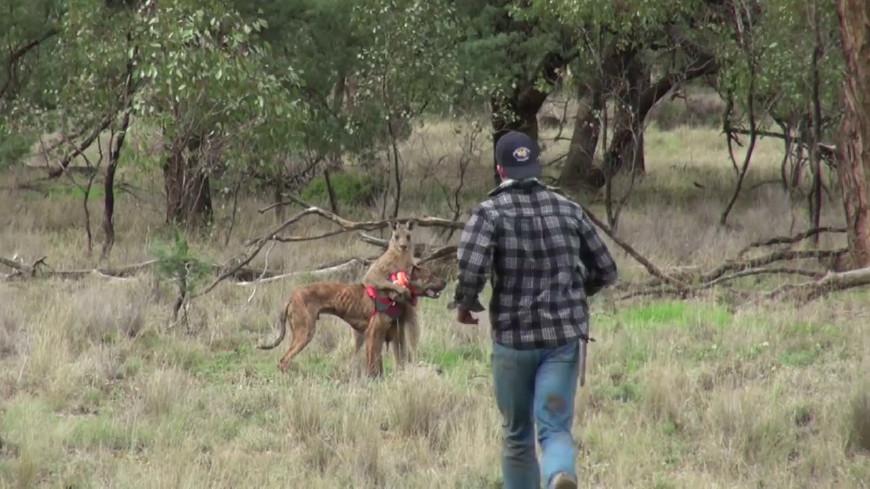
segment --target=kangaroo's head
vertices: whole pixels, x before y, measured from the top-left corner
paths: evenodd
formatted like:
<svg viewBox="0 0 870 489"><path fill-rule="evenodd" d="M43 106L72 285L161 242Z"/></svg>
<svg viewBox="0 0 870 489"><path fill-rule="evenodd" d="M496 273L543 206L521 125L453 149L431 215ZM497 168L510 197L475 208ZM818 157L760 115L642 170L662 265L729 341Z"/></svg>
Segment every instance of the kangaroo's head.
<svg viewBox="0 0 870 489"><path fill-rule="evenodd" d="M396 222L392 223L392 233L389 245L389 248L403 253L408 252L413 252L413 244L412 233L414 226L414 221L408 221L404 223Z"/></svg>

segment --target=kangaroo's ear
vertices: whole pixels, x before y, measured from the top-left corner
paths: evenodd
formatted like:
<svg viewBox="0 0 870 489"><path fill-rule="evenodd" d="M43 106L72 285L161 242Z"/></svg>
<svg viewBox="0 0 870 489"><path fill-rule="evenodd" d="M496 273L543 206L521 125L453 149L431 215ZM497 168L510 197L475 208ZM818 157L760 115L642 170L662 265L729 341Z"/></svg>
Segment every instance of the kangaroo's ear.
<svg viewBox="0 0 870 489"><path fill-rule="evenodd" d="M415 225L415 221L413 220L408 220L406 223L406 228L409 230L407 231L412 231Z"/></svg>
<svg viewBox="0 0 870 489"><path fill-rule="evenodd" d="M396 221L390 221L390 225L392 230L395 231L398 229L398 222Z"/></svg>

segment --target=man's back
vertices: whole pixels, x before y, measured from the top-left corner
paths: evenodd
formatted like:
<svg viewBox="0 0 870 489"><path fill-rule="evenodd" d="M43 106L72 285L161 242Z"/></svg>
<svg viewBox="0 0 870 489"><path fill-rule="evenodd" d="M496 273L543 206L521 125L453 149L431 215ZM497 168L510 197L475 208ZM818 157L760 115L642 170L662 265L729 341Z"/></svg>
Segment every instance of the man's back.
<svg viewBox="0 0 870 489"><path fill-rule="evenodd" d="M536 180L507 182L491 193L489 199L476 208L462 237L459 254L461 275L459 288L471 292L478 286L483 287L482 278L491 266L493 287L490 311L495 342L519 349L554 347L584 336L587 330L587 293L592 293L616 279L616 266L578 204L548 189Z"/></svg>

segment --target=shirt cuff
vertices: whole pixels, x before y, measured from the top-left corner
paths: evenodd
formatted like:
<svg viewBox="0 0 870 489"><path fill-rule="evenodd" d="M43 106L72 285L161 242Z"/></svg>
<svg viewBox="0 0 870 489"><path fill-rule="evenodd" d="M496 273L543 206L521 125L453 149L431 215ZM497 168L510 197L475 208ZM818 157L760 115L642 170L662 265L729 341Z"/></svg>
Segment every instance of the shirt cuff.
<svg viewBox="0 0 870 489"><path fill-rule="evenodd" d="M480 302L476 296L456 296L452 302L448 306L449 309L457 308L473 312L481 312L485 310L484 306Z"/></svg>

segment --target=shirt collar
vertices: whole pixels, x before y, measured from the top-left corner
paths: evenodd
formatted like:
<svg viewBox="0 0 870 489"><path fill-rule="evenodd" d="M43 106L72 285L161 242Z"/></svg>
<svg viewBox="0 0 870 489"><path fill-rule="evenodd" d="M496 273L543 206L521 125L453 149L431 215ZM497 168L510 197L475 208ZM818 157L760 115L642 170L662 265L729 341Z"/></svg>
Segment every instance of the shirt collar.
<svg viewBox="0 0 870 489"><path fill-rule="evenodd" d="M545 186L536 178L530 178L521 180L509 179L503 180L496 188L489 192L488 196L493 196L506 190L507 189L515 187L524 188L529 188L535 186Z"/></svg>

